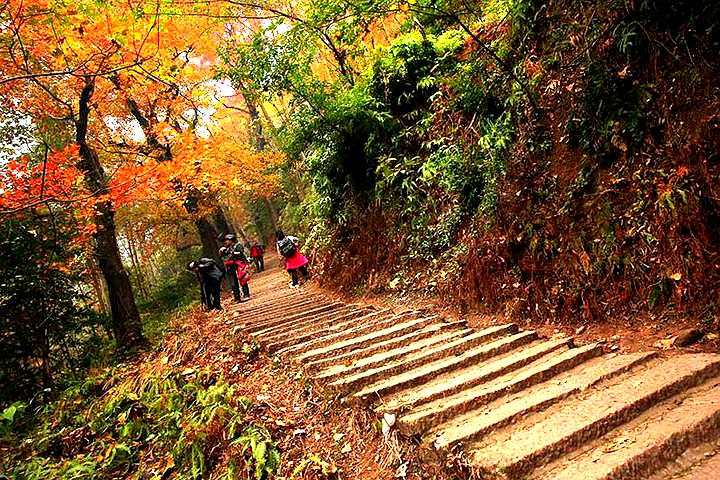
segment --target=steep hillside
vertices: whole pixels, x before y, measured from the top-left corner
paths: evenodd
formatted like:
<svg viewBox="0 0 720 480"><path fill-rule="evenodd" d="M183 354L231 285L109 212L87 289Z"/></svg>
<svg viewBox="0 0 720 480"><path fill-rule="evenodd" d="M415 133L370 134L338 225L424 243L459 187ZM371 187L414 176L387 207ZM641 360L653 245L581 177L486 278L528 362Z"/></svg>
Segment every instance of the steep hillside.
<svg viewBox="0 0 720 480"><path fill-rule="evenodd" d="M428 6L418 7L413 30L381 49L356 84L333 97L331 118L288 128L291 144L305 159L292 164L293 172L302 172L308 194L291 197L284 216L285 223L308 232L326 283L335 287L451 293L452 301L518 317L603 322L650 316L664 321L682 316L712 329L718 326L717 286L720 282L720 161L719 13L717 5L688 2L526 2L522 0L496 1L474 5L456 16L446 4L444 13L432 16Z"/></svg>

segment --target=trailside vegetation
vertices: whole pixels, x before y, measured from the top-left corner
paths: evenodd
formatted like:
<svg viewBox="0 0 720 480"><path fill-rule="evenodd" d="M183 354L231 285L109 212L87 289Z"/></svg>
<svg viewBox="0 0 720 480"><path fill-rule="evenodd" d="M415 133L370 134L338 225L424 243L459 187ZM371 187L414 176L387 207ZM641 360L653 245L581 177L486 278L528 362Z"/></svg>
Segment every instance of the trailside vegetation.
<svg viewBox="0 0 720 480"><path fill-rule="evenodd" d="M467 2L403 1L309 6L303 18L280 19L240 46L229 41L223 56L232 74L258 97L283 99L288 106L276 140L288 158L282 169L285 200L282 222L295 231L304 231L316 247L316 257L329 285L360 290L446 292L467 307L545 321L596 322L652 317L659 323L686 316L708 328L717 328L718 240L718 61L719 17L718 5L645 1L532 2L521 0Z"/></svg>

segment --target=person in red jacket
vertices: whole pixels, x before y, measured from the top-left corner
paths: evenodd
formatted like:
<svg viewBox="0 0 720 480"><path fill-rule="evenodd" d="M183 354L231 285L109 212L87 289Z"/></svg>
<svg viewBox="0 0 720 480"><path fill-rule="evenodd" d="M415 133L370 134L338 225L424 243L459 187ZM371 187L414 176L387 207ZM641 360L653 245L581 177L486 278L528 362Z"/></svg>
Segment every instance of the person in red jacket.
<svg viewBox="0 0 720 480"><path fill-rule="evenodd" d="M309 279L308 265L309 261L300 251L298 247L298 238L285 235L282 230L276 230L276 237L277 241L276 244L278 253L283 257L285 263L285 267L292 279L291 288L297 288L299 279L298 273L302 274L305 281Z"/></svg>

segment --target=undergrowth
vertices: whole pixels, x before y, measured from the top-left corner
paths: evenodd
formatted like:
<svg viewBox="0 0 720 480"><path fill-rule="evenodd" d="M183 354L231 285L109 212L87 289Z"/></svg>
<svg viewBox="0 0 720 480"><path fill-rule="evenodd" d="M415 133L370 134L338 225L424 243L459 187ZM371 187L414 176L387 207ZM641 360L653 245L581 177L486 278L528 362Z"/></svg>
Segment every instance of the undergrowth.
<svg viewBox="0 0 720 480"><path fill-rule="evenodd" d="M206 478L212 472L215 478L253 478L260 480L267 478L280 467L280 455L265 427L248 421L253 408L252 400L235 394L235 388L210 370L182 370L172 367L145 378L139 378L126 366L108 370L65 392L62 398L52 404L40 407L30 405L16 406L12 416L7 410L3 418L2 442L17 445L14 458L6 458L3 467L5 474L15 478L37 479L56 478L166 478L171 472L178 479Z"/></svg>

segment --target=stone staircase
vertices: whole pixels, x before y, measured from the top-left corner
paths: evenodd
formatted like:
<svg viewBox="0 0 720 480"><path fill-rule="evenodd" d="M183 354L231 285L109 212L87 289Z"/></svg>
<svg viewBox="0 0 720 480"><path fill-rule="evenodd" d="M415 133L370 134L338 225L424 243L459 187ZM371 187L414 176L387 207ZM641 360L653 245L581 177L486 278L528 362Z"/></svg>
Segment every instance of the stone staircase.
<svg viewBox="0 0 720 480"><path fill-rule="evenodd" d="M463 321L450 321L423 312L370 307L329 300L320 295L288 288L288 275L276 269L252 278L253 301L231 307L233 316L244 331L282 361L298 365L319 384L343 395L346 401L364 405L381 415L388 413L396 418L395 427L404 435L416 437L437 454L457 456L481 478L544 480L585 479L720 480L720 354L689 354L667 357L655 352L628 354L605 353L600 344L575 345L572 338L543 338L512 323L474 331Z"/></svg>

